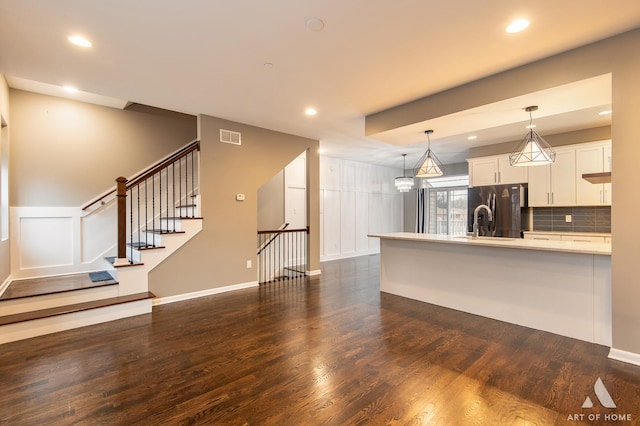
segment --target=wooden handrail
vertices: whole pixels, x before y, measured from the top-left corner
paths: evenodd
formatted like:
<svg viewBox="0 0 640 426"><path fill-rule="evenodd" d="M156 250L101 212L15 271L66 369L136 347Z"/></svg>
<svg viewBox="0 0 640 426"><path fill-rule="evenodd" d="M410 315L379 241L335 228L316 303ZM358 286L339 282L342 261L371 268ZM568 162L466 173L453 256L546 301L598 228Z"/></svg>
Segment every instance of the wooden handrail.
<svg viewBox="0 0 640 426"><path fill-rule="evenodd" d="M165 168L169 165L176 162L185 157L189 154L195 151L199 151L200 147L199 142L195 142L195 143L178 152L157 164L147 171L137 177L136 177L129 182L127 182L127 188L130 188L144 181L157 173L161 170Z"/></svg>
<svg viewBox="0 0 640 426"><path fill-rule="evenodd" d="M198 140L196 140L178 151L142 172L131 178L127 182L127 188L131 187L140 182L143 181L168 165L184 157L193 151L200 150L200 144ZM116 187L97 198L83 207L82 208L83 212L90 207L100 202L117 191L117 187Z"/></svg>

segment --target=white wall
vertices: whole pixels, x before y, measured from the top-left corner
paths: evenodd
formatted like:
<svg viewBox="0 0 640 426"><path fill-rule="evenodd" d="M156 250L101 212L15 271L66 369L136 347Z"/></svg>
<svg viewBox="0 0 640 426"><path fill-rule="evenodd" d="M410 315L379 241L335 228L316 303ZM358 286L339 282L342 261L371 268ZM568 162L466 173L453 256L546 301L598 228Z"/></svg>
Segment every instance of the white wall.
<svg viewBox="0 0 640 426"><path fill-rule="evenodd" d="M402 230L402 194L397 191L394 184L394 179L402 174L401 170L364 163L320 156L320 195L321 261L371 254L379 252L379 239L366 237L371 233L398 232Z"/></svg>

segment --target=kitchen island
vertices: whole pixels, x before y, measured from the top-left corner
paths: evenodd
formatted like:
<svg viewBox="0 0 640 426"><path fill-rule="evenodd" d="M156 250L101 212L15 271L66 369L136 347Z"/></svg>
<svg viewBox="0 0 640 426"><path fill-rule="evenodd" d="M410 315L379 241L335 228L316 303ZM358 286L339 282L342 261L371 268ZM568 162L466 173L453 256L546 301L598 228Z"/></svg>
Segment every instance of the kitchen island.
<svg viewBox="0 0 640 426"><path fill-rule="evenodd" d="M470 313L604 345L611 346L611 245L607 244L496 238L474 238L411 233L370 234L380 239L380 290L389 293Z"/></svg>

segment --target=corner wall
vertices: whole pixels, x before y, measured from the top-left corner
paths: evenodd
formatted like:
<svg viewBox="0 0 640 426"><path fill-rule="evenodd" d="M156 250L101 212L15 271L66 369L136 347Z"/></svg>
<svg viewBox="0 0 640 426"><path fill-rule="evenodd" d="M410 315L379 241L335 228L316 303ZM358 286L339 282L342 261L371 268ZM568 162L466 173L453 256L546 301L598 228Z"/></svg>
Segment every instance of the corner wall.
<svg viewBox="0 0 640 426"><path fill-rule="evenodd" d="M319 172L318 141L295 136L208 116L198 116L199 138L201 142L200 164L201 210L203 218L203 230L169 259L150 273L150 290L160 298L204 291L216 288L257 283L256 261L258 214L258 189L303 152L307 150L307 186L309 195L308 222L310 228L309 243L310 271L319 270L319 183L318 178ZM219 142L219 129L241 132L243 145L238 146ZM245 194L245 201L235 201L238 193ZM250 269L246 267L247 260L251 260L253 265Z"/></svg>
<svg viewBox="0 0 640 426"><path fill-rule="evenodd" d="M0 73L0 114L2 125L0 139L2 143L0 147L0 159L2 156L2 149L10 149L10 113L9 109L10 96L9 89L4 76ZM3 290L3 283L10 278L11 268L10 243L11 234L8 239L4 239L0 238L0 295ZM9 178L8 170L0 176L0 185L3 178ZM0 212L2 214L8 212ZM11 198L8 202L11 203Z"/></svg>

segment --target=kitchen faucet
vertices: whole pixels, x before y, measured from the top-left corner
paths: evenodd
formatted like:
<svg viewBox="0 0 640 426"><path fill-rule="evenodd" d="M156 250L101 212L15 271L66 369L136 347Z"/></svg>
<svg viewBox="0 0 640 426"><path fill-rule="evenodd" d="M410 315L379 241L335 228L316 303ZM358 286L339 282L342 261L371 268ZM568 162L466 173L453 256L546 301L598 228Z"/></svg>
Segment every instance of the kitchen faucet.
<svg viewBox="0 0 640 426"><path fill-rule="evenodd" d="M486 205L485 204L481 204L476 207L474 211L473 232L472 238L477 238L478 236L478 216L479 210L483 208L487 210L488 216L488 221L493 221L493 217L491 209Z"/></svg>

